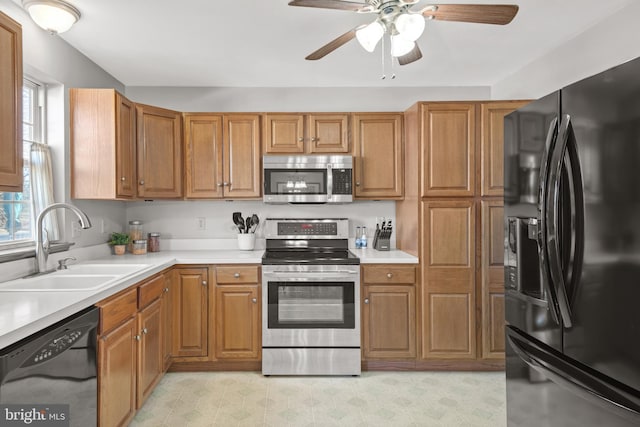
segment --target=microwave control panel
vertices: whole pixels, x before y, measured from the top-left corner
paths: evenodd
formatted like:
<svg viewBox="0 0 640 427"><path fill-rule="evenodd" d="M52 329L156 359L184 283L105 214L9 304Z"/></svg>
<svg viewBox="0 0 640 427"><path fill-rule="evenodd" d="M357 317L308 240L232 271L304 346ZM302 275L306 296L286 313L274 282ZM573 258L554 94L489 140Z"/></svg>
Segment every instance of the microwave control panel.
<svg viewBox="0 0 640 427"><path fill-rule="evenodd" d="M352 194L352 169L333 169L332 172L333 187L332 190L333 194Z"/></svg>

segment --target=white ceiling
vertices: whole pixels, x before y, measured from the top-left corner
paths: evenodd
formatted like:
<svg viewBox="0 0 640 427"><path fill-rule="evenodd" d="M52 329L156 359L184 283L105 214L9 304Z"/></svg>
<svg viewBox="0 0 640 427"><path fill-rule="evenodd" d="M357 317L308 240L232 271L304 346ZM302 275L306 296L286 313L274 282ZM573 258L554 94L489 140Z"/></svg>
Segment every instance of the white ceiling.
<svg viewBox="0 0 640 427"><path fill-rule="evenodd" d="M373 15L343 11L288 6L288 0L246 0L238 1L206 0L67 0L81 11L83 17L72 29L61 37L127 86L286 87L491 86L625 6L633 0L509 0L503 1L483 0L443 1L439 3L502 3L519 4L520 10L511 24L502 26L435 21L427 21L426 31L418 41L424 58L403 68L395 64L396 79L382 79L380 44L374 53L368 53L354 40L318 61L306 61L304 57L326 43L358 25L373 21ZM433 2L422 0L414 10ZM386 75L392 74L387 62Z"/></svg>

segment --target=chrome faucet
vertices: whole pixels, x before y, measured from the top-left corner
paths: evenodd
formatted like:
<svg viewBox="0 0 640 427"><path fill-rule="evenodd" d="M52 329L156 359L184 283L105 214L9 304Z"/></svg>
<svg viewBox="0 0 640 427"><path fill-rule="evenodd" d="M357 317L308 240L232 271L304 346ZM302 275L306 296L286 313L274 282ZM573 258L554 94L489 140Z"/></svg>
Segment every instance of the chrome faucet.
<svg viewBox="0 0 640 427"><path fill-rule="evenodd" d="M43 243L43 231L42 226L43 220L46 214L55 209L60 209L64 208L70 210L76 214L83 229L87 229L91 227L91 223L87 215L79 209L73 205L65 203L53 203L42 210L38 216L36 222L36 249L35 253L36 257L36 273L42 273L46 272L46 265L49 253L49 243L46 247Z"/></svg>

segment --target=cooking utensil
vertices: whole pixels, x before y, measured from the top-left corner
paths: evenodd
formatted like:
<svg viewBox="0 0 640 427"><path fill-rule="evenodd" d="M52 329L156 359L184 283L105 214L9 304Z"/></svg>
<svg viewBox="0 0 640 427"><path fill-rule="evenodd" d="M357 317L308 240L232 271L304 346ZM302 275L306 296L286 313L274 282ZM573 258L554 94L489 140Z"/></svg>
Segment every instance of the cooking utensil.
<svg viewBox="0 0 640 427"><path fill-rule="evenodd" d="M250 231L251 225L252 225L252 221L251 216L247 216L246 218L245 225L245 232L247 235Z"/></svg>
<svg viewBox="0 0 640 427"><path fill-rule="evenodd" d="M254 234L259 224L259 217L255 214L253 214L251 218L252 230L250 231Z"/></svg>
<svg viewBox="0 0 640 427"><path fill-rule="evenodd" d="M232 216L234 224L236 225L240 233L243 233L245 227L244 220L243 220L241 212L233 212Z"/></svg>

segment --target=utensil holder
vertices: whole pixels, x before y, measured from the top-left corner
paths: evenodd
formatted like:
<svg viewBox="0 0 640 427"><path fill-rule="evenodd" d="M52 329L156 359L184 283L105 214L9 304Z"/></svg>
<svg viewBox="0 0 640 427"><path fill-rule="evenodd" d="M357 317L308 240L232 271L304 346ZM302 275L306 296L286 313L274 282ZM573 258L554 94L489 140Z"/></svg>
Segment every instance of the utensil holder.
<svg viewBox="0 0 640 427"><path fill-rule="evenodd" d="M385 231L378 229L375 232L374 236L373 249L380 251L390 251L390 241L391 231Z"/></svg>
<svg viewBox="0 0 640 427"><path fill-rule="evenodd" d="M238 246L239 250L253 250L255 246L255 233L249 233L247 234L237 234Z"/></svg>

